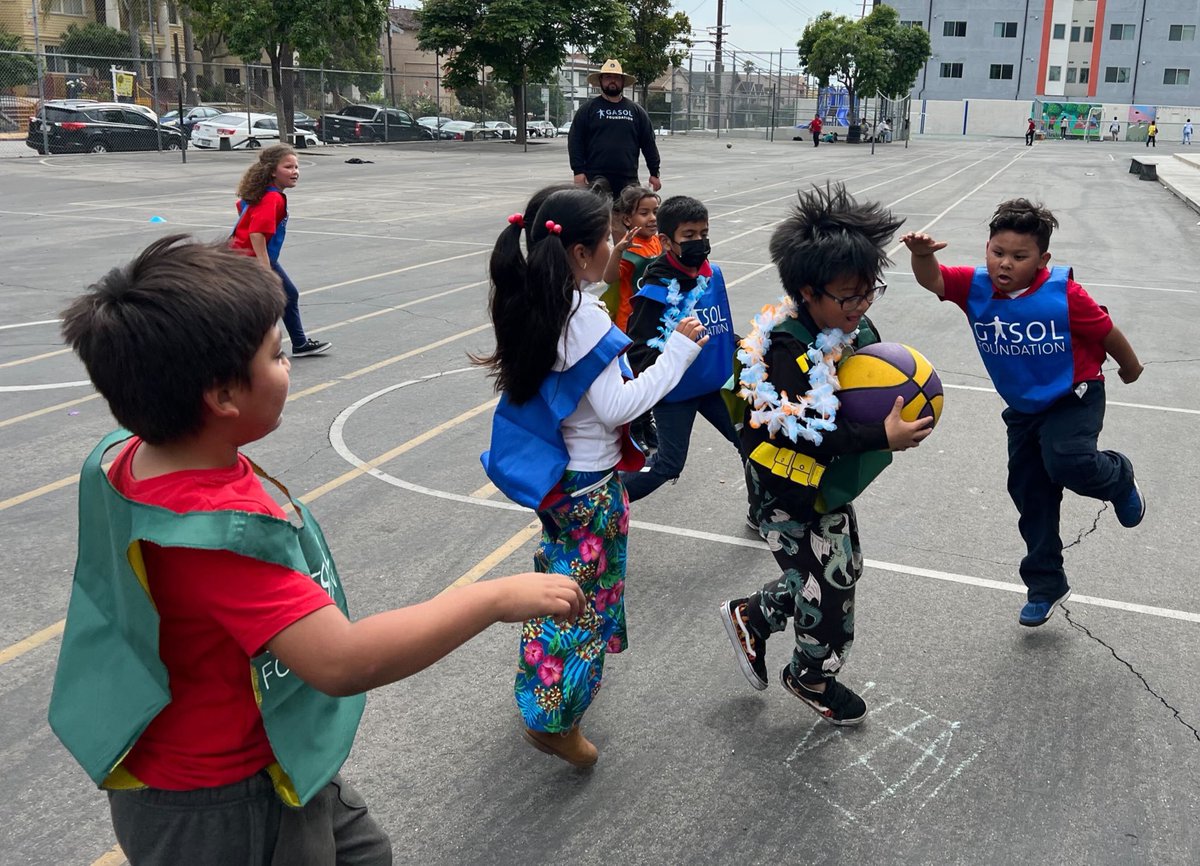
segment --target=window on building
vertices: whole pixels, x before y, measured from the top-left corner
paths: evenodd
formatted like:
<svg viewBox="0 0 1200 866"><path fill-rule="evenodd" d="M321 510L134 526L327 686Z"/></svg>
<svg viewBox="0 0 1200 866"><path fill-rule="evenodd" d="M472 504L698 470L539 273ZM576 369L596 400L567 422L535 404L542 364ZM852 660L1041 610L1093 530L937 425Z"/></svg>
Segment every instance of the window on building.
<svg viewBox="0 0 1200 866"><path fill-rule="evenodd" d="M948 20L943 23L943 36L950 37L966 37L967 21L954 21Z"/></svg>
<svg viewBox="0 0 1200 866"><path fill-rule="evenodd" d="M1094 36L1094 27L1090 26L1085 26L1083 29L1083 37L1082 42L1089 43L1093 42Z"/></svg>
<svg viewBox="0 0 1200 866"><path fill-rule="evenodd" d="M1164 85L1188 85L1190 78L1190 69L1184 68L1166 68L1164 71L1164 77L1163 81Z"/></svg>
<svg viewBox="0 0 1200 866"><path fill-rule="evenodd" d="M1017 22L994 22L994 37L999 38L1016 38L1017 34Z"/></svg>
<svg viewBox="0 0 1200 866"><path fill-rule="evenodd" d="M1075 67L1069 67L1066 71L1066 83L1071 84L1077 83L1078 71Z"/></svg>
<svg viewBox="0 0 1200 866"><path fill-rule="evenodd" d="M923 23L918 20L902 20L899 22L901 27L908 27L923 28Z"/></svg>
<svg viewBox="0 0 1200 866"><path fill-rule="evenodd" d="M956 63L941 63L940 78L963 78L963 65L960 61Z"/></svg>
<svg viewBox="0 0 1200 866"><path fill-rule="evenodd" d="M224 67L223 69L224 83L228 85L237 85L241 83L240 69L235 67L234 68Z"/></svg>
<svg viewBox="0 0 1200 866"><path fill-rule="evenodd" d="M78 16L84 16L84 0L51 0L48 9L50 13Z"/></svg>
<svg viewBox="0 0 1200 866"><path fill-rule="evenodd" d="M1086 67L1079 68L1078 83L1083 84L1089 83L1090 79L1090 69Z"/></svg>
<svg viewBox="0 0 1200 866"><path fill-rule="evenodd" d="M1066 24L1053 24L1053 39L1057 40L1061 40L1065 38L1065 32Z"/></svg>
<svg viewBox="0 0 1200 866"><path fill-rule="evenodd" d="M1105 83L1128 83L1130 80L1131 67L1105 67Z"/></svg>
<svg viewBox="0 0 1200 866"><path fill-rule="evenodd" d="M168 21L170 25L179 25L178 11L176 3L168 3Z"/></svg>
<svg viewBox="0 0 1200 866"><path fill-rule="evenodd" d="M1185 25L1177 24L1175 25L1170 25L1168 41L1194 41L1195 37L1196 25Z"/></svg>
<svg viewBox="0 0 1200 866"><path fill-rule="evenodd" d="M990 64L989 78L993 80L1010 80L1013 78L1014 64Z"/></svg>
<svg viewBox="0 0 1200 866"><path fill-rule="evenodd" d="M1130 24L1111 24L1109 36L1110 40L1117 41L1123 41L1134 40L1136 37L1136 25Z"/></svg>
<svg viewBox="0 0 1200 866"><path fill-rule="evenodd" d="M1047 80L1051 82L1056 82L1061 81L1062 75L1062 67L1057 65L1053 65L1048 67L1048 73Z"/></svg>
<svg viewBox="0 0 1200 866"><path fill-rule="evenodd" d="M1070 41L1077 44L1080 40L1081 34L1081 27L1073 25L1070 29Z"/></svg>

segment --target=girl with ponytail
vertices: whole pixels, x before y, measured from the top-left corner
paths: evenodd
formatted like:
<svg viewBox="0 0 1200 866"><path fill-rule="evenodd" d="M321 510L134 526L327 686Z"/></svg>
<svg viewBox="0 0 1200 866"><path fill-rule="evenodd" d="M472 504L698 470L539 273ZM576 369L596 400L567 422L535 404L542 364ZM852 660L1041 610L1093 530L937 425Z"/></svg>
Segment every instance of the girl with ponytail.
<svg viewBox="0 0 1200 866"><path fill-rule="evenodd" d="M596 763L598 751L580 732L579 723L601 684L605 655L627 648L623 592L629 505L618 470L636 471L645 461L628 435L628 423L645 412L675 386L708 338L697 318L682 319L653 366L632 380L622 357L630 341L614 324L598 299L582 290L583 284L600 281L611 254L609 200L581 187L547 187L534 195L524 213L510 216L490 259L490 312L497 340L494 353L474 359L490 371L502 396L493 420L490 450L481 457L490 480L511 499L536 511L544 529L534 560L538 572L569 574L580 584L588 603L574 622L559 623L549 617L526 621L522 633L514 695L523 718L525 739L538 749L581 767Z"/></svg>

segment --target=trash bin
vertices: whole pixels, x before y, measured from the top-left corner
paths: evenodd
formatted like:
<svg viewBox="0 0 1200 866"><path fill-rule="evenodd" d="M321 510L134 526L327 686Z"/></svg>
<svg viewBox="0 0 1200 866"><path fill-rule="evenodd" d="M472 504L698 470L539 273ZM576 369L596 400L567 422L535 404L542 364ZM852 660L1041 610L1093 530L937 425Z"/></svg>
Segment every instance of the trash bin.
<svg viewBox="0 0 1200 866"><path fill-rule="evenodd" d="M475 134L473 130L465 130L463 134L464 136L464 141L473 141Z"/></svg>

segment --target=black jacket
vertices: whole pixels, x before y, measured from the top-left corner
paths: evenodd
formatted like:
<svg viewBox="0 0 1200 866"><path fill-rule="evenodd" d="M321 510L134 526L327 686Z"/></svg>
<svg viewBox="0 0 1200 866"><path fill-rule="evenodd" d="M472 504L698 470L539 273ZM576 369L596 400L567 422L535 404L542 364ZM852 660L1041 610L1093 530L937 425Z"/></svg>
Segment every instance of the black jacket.
<svg viewBox="0 0 1200 866"><path fill-rule="evenodd" d="M573 118L568 141L570 166L574 174L584 174L589 177L604 176L624 179L638 177L638 162L639 150L643 153L650 176L659 176L660 158L654 136L652 123L645 109L624 97L617 104L598 96L582 106Z"/></svg>

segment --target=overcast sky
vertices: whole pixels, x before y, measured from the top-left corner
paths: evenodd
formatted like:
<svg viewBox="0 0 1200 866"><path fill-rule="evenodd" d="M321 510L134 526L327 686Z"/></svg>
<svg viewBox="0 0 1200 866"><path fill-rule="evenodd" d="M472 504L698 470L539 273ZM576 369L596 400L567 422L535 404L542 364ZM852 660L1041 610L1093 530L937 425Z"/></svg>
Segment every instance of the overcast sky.
<svg viewBox="0 0 1200 866"><path fill-rule="evenodd" d="M777 51L781 48L793 50L808 20L827 10L857 19L862 14L863 0L724 0L724 22L727 26L726 40L731 50L748 51ZM673 8L687 14L695 31L694 35L704 39L705 30L716 25L718 0L674 0ZM697 50L711 50L711 46L696 44Z"/></svg>

